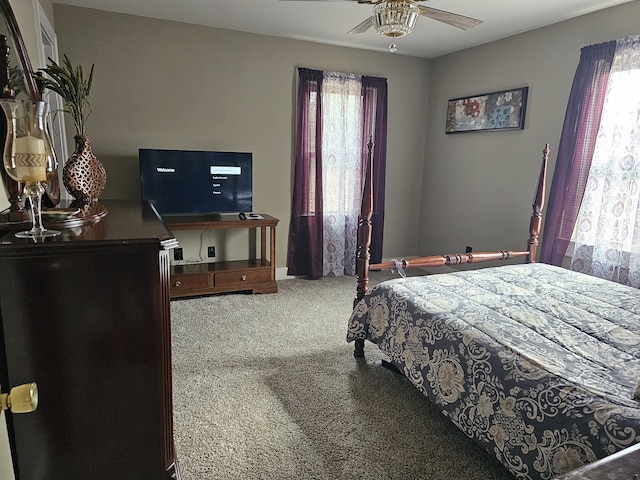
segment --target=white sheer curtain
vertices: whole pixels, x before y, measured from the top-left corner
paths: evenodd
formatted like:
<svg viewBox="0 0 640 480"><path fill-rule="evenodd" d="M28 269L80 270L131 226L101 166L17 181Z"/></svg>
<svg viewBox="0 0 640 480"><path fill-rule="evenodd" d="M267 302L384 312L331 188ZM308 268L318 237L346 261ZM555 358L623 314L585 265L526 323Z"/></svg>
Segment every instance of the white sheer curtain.
<svg viewBox="0 0 640 480"><path fill-rule="evenodd" d="M640 40L640 36L633 36L618 41L612 66L598 135L585 191L574 232L575 246L571 269L640 288Z"/></svg>
<svg viewBox="0 0 640 480"><path fill-rule="evenodd" d="M361 76L336 73L325 73L322 86L323 116L323 133L322 146L324 157L322 168L324 212L323 219L323 276L354 275L358 218L362 185L362 107L362 87Z"/></svg>

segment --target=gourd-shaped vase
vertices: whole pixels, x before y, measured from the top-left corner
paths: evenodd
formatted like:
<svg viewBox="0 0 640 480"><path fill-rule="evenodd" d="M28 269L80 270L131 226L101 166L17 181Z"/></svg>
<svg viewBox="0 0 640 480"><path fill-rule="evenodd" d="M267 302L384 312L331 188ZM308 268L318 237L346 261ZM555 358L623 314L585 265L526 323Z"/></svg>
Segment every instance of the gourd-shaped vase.
<svg viewBox="0 0 640 480"><path fill-rule="evenodd" d="M75 143L75 150L66 163L63 169L63 183L68 192L76 199L83 202L88 202L97 200L104 189L106 182L106 172L103 165L94 155L92 151L90 141L87 136L80 136L78 135L74 137Z"/></svg>

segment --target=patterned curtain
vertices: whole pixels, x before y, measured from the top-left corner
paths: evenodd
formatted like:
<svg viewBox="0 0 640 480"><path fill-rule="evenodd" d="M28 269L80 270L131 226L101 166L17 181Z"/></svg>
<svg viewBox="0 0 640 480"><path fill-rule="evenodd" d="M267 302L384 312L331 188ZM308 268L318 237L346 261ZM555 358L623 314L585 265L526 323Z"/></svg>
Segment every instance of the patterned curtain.
<svg viewBox="0 0 640 480"><path fill-rule="evenodd" d="M372 262L381 261L384 209L384 181L386 158L387 84L385 79L332 72L323 72L300 68L299 73L298 105L294 188L287 257L288 275L303 275L314 278L355 274L355 261L358 219L362 190L366 144L371 136L376 143L374 154L374 184L377 188L372 223Z"/></svg>
<svg viewBox="0 0 640 480"><path fill-rule="evenodd" d="M361 147L362 143L363 105L361 94L362 88L361 76L333 73L324 74L322 94L323 100L323 134L322 142L324 155L323 168L323 276L354 275L358 219L362 187Z"/></svg>
<svg viewBox="0 0 640 480"><path fill-rule="evenodd" d="M559 266L563 263L571 238L584 191L598 132L611 65L616 47L616 41L582 47L580 60L574 78L566 111L549 198L549 207L545 216L544 234L542 242L539 261Z"/></svg>
<svg viewBox="0 0 640 480"><path fill-rule="evenodd" d="M618 41L611 69L601 120L583 199L579 212L574 235L575 245L571 269L640 288L640 87L640 36L633 36Z"/></svg>

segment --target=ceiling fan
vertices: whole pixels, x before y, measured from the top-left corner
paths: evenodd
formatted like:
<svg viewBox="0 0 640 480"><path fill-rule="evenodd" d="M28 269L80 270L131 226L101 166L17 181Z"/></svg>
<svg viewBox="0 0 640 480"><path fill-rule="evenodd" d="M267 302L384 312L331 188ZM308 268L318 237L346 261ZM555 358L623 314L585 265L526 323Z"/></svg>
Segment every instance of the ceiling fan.
<svg viewBox="0 0 640 480"><path fill-rule="evenodd" d="M388 37L397 38L408 34L413 30L419 15L445 23L464 30L472 28L482 23L480 20L446 11L428 7L418 4L427 0L281 0L285 1L348 1L373 5L373 15L346 33L363 33L373 26L377 33Z"/></svg>

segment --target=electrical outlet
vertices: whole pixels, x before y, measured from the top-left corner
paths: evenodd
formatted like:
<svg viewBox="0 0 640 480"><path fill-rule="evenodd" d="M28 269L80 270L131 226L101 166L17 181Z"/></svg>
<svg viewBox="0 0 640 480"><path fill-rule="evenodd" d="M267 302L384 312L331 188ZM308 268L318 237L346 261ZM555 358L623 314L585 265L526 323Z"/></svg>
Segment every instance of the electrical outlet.
<svg viewBox="0 0 640 480"><path fill-rule="evenodd" d="M215 257L215 246L209 246L208 249L208 257Z"/></svg>
<svg viewBox="0 0 640 480"><path fill-rule="evenodd" d="M175 261L179 261L183 260L183 249L179 247L178 247L174 249L174 259Z"/></svg>

